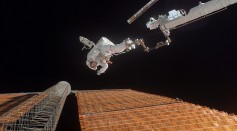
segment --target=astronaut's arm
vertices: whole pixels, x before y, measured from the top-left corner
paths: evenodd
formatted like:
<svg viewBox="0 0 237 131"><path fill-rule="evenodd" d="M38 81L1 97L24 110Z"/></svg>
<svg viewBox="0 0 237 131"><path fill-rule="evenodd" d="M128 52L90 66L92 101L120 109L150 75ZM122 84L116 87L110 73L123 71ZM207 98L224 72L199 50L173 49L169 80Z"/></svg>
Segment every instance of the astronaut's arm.
<svg viewBox="0 0 237 131"><path fill-rule="evenodd" d="M108 63L106 61L102 61L102 63L100 63L101 67L101 68L97 73L97 75L101 75L100 74L105 72L106 71L108 67Z"/></svg>

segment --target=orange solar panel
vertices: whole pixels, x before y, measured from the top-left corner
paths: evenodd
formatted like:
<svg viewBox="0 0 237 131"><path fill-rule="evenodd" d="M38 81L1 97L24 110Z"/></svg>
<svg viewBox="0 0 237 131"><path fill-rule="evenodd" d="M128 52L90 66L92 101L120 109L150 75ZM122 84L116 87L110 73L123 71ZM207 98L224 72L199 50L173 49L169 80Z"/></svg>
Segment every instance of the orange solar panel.
<svg viewBox="0 0 237 131"><path fill-rule="evenodd" d="M34 96L34 94L17 93L16 93L11 93L13 94L0 94L0 120L2 116L3 118L3 115L13 108L19 105L23 102ZM2 124L0 121L0 131L2 131Z"/></svg>
<svg viewBox="0 0 237 131"><path fill-rule="evenodd" d="M80 124L82 130L90 131L97 130L117 130L121 131L128 130L140 130L174 131L181 130L203 130L214 131L223 130L230 131L237 130L237 117L234 115L229 115L224 112L220 112L216 110L205 107L162 96L149 94L131 90L97 90L95 91L80 91L76 92L79 114Z"/></svg>
<svg viewBox="0 0 237 131"><path fill-rule="evenodd" d="M13 94L0 94L0 118L1 116L1 115L13 108L20 104L21 103L25 101L33 96L33 94L27 94L19 93L15 93Z"/></svg>

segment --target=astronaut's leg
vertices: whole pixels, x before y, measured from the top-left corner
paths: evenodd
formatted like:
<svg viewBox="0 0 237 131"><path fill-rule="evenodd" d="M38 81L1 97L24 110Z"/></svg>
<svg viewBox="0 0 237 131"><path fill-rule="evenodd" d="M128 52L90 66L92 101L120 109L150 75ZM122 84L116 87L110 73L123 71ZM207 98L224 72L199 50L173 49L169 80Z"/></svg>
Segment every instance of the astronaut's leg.
<svg viewBox="0 0 237 131"><path fill-rule="evenodd" d="M122 43L114 45L109 47L110 49L109 50L113 53L119 53L124 51L125 50L130 51L128 50L135 49L135 44L138 44L128 38L126 39L122 42Z"/></svg>
<svg viewBox="0 0 237 131"><path fill-rule="evenodd" d="M120 43L122 44L110 45L100 46L99 49L102 55L103 54L111 53L111 54L123 52L127 47L126 46L124 43Z"/></svg>
<svg viewBox="0 0 237 131"><path fill-rule="evenodd" d="M115 44L117 45L110 46L110 51L111 49L112 53L118 53L123 52L126 48L127 50L127 45L125 43L121 43L119 44Z"/></svg>

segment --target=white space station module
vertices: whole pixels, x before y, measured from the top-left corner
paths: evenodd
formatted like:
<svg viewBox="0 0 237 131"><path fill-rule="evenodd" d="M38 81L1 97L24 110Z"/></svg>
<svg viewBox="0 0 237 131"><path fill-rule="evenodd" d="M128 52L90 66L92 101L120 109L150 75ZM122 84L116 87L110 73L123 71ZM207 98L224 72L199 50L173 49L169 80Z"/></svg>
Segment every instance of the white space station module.
<svg viewBox="0 0 237 131"><path fill-rule="evenodd" d="M221 11L227 8L227 6L237 3L237 0L211 0L205 3L199 2L199 5L190 9L188 13L184 10L183 9L179 10L175 10L175 9L168 12L169 15L160 15L159 14L158 19L150 18L150 19L146 24L147 28L149 28L151 30L159 28L163 33L167 39L166 42L167 40L170 44L171 41L169 37L170 35L170 31L177 28L193 22L211 15ZM130 18L126 21L130 24L133 22L140 16L149 8L159 0L152 0L149 2L136 13Z"/></svg>
<svg viewBox="0 0 237 131"><path fill-rule="evenodd" d="M212 0L205 3L201 3L195 7L191 8L187 14L184 9L178 10L173 10L169 11L169 15L159 15L158 19L151 18L146 24L147 28L151 30L159 28L163 33L166 38L165 42L161 41L155 47L149 48L145 46L143 39L138 39L134 40L134 41L128 38L118 44L113 43L105 37L102 37L96 44L88 39L82 36L79 37L80 42L84 45L83 50L84 48L91 49L87 55L87 59L86 64L90 69L97 71L97 75L104 73L107 69L109 64L111 64L110 58L114 55L124 53L132 49L135 49L135 45L141 45L144 49L144 51L149 52L150 50L157 49L163 46L168 45L171 41L169 37L170 35L170 31L177 28L190 23L206 17L213 14L223 10L228 6L237 3L237 0ZM133 22L148 9L159 0L151 0L142 8L127 21L130 25ZM98 71L97 68L99 66L101 67Z"/></svg>

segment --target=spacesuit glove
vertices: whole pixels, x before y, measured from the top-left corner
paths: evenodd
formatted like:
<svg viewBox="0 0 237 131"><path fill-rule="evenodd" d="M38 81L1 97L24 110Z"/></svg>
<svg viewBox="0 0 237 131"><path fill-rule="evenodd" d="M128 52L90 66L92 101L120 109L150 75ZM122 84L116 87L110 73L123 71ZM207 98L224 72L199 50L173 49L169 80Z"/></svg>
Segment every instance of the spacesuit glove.
<svg viewBox="0 0 237 131"><path fill-rule="evenodd" d="M97 71L97 75L100 75L102 73L99 71Z"/></svg>

